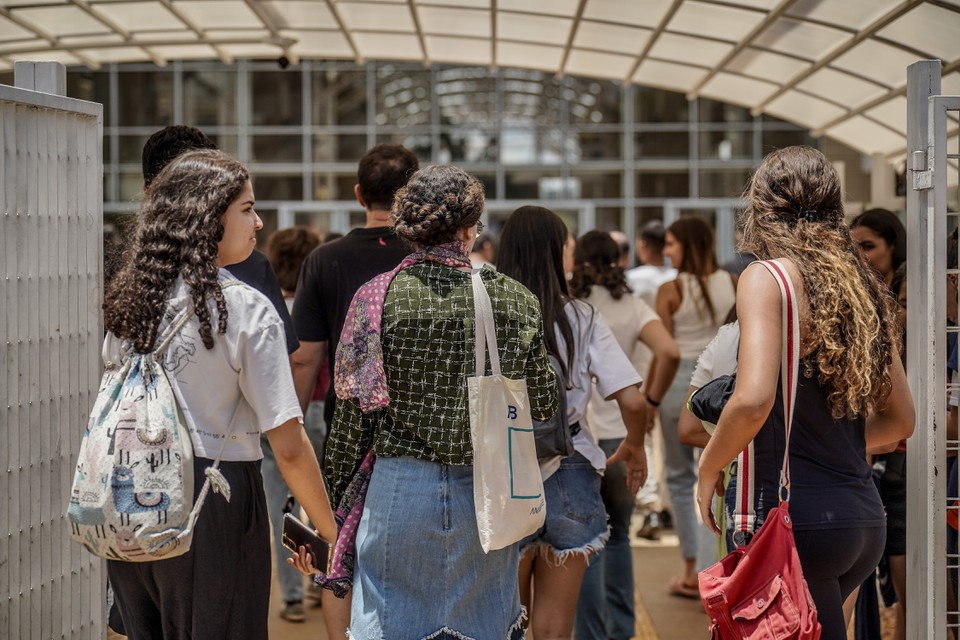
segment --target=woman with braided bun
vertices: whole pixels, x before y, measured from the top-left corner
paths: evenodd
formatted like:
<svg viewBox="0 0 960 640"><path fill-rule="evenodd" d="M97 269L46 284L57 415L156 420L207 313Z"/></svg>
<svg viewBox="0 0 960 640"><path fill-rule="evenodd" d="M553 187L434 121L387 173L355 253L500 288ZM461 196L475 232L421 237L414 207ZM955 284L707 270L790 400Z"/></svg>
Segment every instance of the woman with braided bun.
<svg viewBox="0 0 960 640"><path fill-rule="evenodd" d="M859 256L844 220L839 176L824 155L810 147L788 147L769 154L756 170L745 196L749 203L743 219L742 249L755 253L760 260L774 260L788 272L795 287L800 321L800 368L793 425L789 442L789 502L798 555L823 628L823 640L846 639L842 602L876 566L884 547L885 523L883 507L866 460L866 448L896 442L913 433L914 408L898 352L900 343L892 300L875 271ZM710 505L724 468L749 442L754 441L755 511L760 522L778 502L780 469L785 447L783 400L779 391L782 337L781 293L777 282L766 268L751 265L741 275L737 295L741 334L736 387L700 460L697 500L702 518L717 532Z"/></svg>
<svg viewBox="0 0 960 640"><path fill-rule="evenodd" d="M452 638L515 639L523 637L522 612L516 576L519 559L518 544L485 554L481 548L473 500L473 458L467 396L467 378L475 374L474 310L469 253L476 238L484 203L483 187L476 178L453 166L429 166L415 173L396 195L393 207L395 233L417 249L394 270L374 278L358 291L348 312L337 355L334 379L338 400L326 458L332 496L336 505L349 487L353 475L370 450L376 455L356 536L356 564L350 628L351 638ZM479 272L491 300L503 376L526 380L533 419L547 421L556 410L557 384L546 350L538 300L518 282L486 266Z"/></svg>

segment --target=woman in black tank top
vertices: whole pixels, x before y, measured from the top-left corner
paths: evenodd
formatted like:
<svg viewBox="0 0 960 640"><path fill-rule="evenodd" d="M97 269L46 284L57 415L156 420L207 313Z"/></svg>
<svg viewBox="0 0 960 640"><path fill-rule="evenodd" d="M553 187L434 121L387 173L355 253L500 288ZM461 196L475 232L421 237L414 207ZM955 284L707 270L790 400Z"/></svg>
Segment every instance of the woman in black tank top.
<svg viewBox="0 0 960 640"><path fill-rule="evenodd" d="M865 459L866 447L895 442L913 433L914 408L899 355L899 334L891 300L877 276L859 258L844 222L839 177L822 153L807 147L788 147L768 155L758 168L745 195L750 204L743 216L742 250L754 252L760 260L777 259L787 270L796 286L800 308L801 368L790 448L791 506L798 552L823 630L823 640L846 639L842 601L872 571L883 550L885 534L883 508ZM783 407L780 397L781 295L777 283L766 269L753 266L744 271L738 286L738 311L741 329L737 385L701 458L697 500L703 518L717 532L709 504L724 467L753 440L757 473L756 506L759 519L777 504L778 477L785 443Z"/></svg>

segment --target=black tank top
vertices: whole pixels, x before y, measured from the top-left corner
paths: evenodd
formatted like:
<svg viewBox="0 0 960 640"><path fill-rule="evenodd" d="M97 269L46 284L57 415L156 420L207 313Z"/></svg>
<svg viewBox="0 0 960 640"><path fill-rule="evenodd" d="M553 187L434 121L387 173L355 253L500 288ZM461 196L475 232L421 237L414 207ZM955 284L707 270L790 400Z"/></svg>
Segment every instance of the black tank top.
<svg viewBox="0 0 960 640"><path fill-rule="evenodd" d="M864 418L834 420L826 403L827 391L815 377L809 378L802 375L802 365L797 387L796 408L790 445L790 465L791 491L789 506L796 530L867 527L884 524L886 516L866 458ZM785 439L782 395L779 386L773 410L755 438L755 463L758 481L755 489L756 513L763 518L778 502L779 476L783 458Z"/></svg>

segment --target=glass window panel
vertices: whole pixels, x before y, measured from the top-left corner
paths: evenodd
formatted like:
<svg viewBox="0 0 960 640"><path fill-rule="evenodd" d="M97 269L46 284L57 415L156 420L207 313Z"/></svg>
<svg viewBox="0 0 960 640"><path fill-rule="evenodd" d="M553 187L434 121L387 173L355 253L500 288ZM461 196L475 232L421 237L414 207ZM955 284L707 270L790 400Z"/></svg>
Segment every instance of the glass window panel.
<svg viewBox="0 0 960 640"><path fill-rule="evenodd" d="M635 106L635 115L635 122L654 123L687 122L689 118L689 102L683 94L669 91L643 87L636 87L634 100Z"/></svg>
<svg viewBox="0 0 960 640"><path fill-rule="evenodd" d="M476 124L488 124L496 122L497 113L496 96L496 79L490 72L489 68L481 67L444 67L436 69L435 82L436 101L441 124L465 125Z"/></svg>
<svg viewBox="0 0 960 640"><path fill-rule="evenodd" d="M149 137L148 135L122 136L119 136L119 162L123 164L129 164L142 165L142 153L143 147Z"/></svg>
<svg viewBox="0 0 960 640"><path fill-rule="evenodd" d="M512 124L531 123L539 125L559 125L561 120L561 100L562 82L555 75L537 71L514 69L506 69L503 73L503 85L504 89L502 119L503 123Z"/></svg>
<svg viewBox="0 0 960 640"><path fill-rule="evenodd" d="M422 126L431 124L431 80L429 71L411 69L387 64L376 69L376 125L396 124L403 126Z"/></svg>
<svg viewBox="0 0 960 640"><path fill-rule="evenodd" d="M546 198L553 195L556 191L555 187L560 177L557 171L508 171L505 177L505 199L524 199L528 200Z"/></svg>
<svg viewBox="0 0 960 640"><path fill-rule="evenodd" d="M723 131L703 132L699 133L699 158L724 160L737 159L748 159L752 157L753 131L733 130L735 131Z"/></svg>
<svg viewBox="0 0 960 640"><path fill-rule="evenodd" d="M635 208L635 214L637 229L635 230L634 237L639 236L639 230L646 224L653 221L658 220L662 222L664 213L662 206L645 206Z"/></svg>
<svg viewBox="0 0 960 640"><path fill-rule="evenodd" d="M568 195L572 197L588 199L606 199L623 197L623 172L608 172L600 173L594 172L574 171L571 178L578 183L578 195Z"/></svg>
<svg viewBox="0 0 960 640"><path fill-rule="evenodd" d="M600 230L607 231L622 230L622 224L623 209L618 207L600 207L595 210L596 228Z"/></svg>
<svg viewBox="0 0 960 640"><path fill-rule="evenodd" d="M407 133L379 134L376 139L377 143L396 144L402 145L410 150L414 152L420 162L426 164L432 161L432 139L429 131L415 133Z"/></svg>
<svg viewBox="0 0 960 640"><path fill-rule="evenodd" d="M211 139L212 139L219 149L235 157L238 155L238 136L234 135L218 134L208 134Z"/></svg>
<svg viewBox="0 0 960 640"><path fill-rule="evenodd" d="M351 173L313 173L313 200L322 201L350 201L355 200L354 188L357 183L357 175L355 171Z"/></svg>
<svg viewBox="0 0 960 640"><path fill-rule="evenodd" d="M689 154L689 131L650 131L635 134L635 157L639 160L654 158L687 158Z"/></svg>
<svg viewBox="0 0 960 640"><path fill-rule="evenodd" d="M299 70L290 71L274 70L270 71L255 71L250 73L250 85L252 110L251 119L253 125L302 125L302 115L301 74Z"/></svg>
<svg viewBox="0 0 960 640"><path fill-rule="evenodd" d="M808 130L765 130L762 133L762 143L761 154L765 155L770 152L780 148L797 145L817 146L817 141L810 134Z"/></svg>
<svg viewBox="0 0 960 640"><path fill-rule="evenodd" d="M531 129L505 129L501 135L502 144L501 153L501 159L504 164L559 164L563 157L567 139L559 128L547 128L542 130Z"/></svg>
<svg viewBox="0 0 960 640"><path fill-rule="evenodd" d="M207 126L231 126L237 124L236 107L236 73L229 71L183 71L184 123L200 127Z"/></svg>
<svg viewBox="0 0 960 640"><path fill-rule="evenodd" d="M301 162L303 157L302 146L302 137L298 135L257 135L251 137L251 162Z"/></svg>
<svg viewBox="0 0 960 640"><path fill-rule="evenodd" d="M367 73L365 69L346 70L342 69L329 69L313 73L312 79L312 123L316 125L365 125L367 121Z"/></svg>
<svg viewBox="0 0 960 640"><path fill-rule="evenodd" d="M636 172L636 196L644 198L685 198L690 196L689 183L689 174L687 170L677 171L651 171L646 170Z"/></svg>
<svg viewBox="0 0 960 640"><path fill-rule="evenodd" d="M748 109L741 107L705 98L699 98L697 106L698 121L706 123L740 123L751 122L753 118Z"/></svg>
<svg viewBox="0 0 960 640"><path fill-rule="evenodd" d="M77 71L72 70L67 75L67 95L74 98L103 104L104 127L112 126L109 104L109 72ZM4 74L0 76L0 83L13 85L15 76L11 73L8 80L3 79ZM106 157L106 144L104 151Z"/></svg>
<svg viewBox="0 0 960 640"><path fill-rule="evenodd" d="M623 92L621 83L603 80L585 79L573 77L569 80L569 84L564 94L568 104L570 124L606 124L622 122L622 98Z"/></svg>
<svg viewBox="0 0 960 640"><path fill-rule="evenodd" d="M496 191L496 176L492 173L481 173L469 172L481 182L484 188L485 199L490 200L498 199Z"/></svg>
<svg viewBox="0 0 960 640"><path fill-rule="evenodd" d="M269 174L261 172L253 176L252 180L256 201L303 201L303 183L301 174Z"/></svg>
<svg viewBox="0 0 960 640"><path fill-rule="evenodd" d="M477 128L457 128L443 131L440 135L440 147L438 154L437 161L442 164L454 162L467 162L471 163L484 162L496 162L498 146L495 131Z"/></svg>
<svg viewBox="0 0 960 640"><path fill-rule="evenodd" d="M121 202L139 202L142 197L143 187L143 178L141 170L134 172L123 172L119 174L119 198Z"/></svg>
<svg viewBox="0 0 960 640"><path fill-rule="evenodd" d="M623 132L606 132L572 131L567 134L567 161L572 162L598 160L621 160L623 156Z"/></svg>
<svg viewBox="0 0 960 640"><path fill-rule="evenodd" d="M315 134L313 138L313 162L359 162L368 149L367 136L363 134L345 134L341 135L329 134Z"/></svg>
<svg viewBox="0 0 960 640"><path fill-rule="evenodd" d="M700 197L738 197L743 193L751 174L751 169L747 168L739 169L701 170L699 174L699 183Z"/></svg>
<svg viewBox="0 0 960 640"><path fill-rule="evenodd" d="M147 126L159 128L173 124L173 74L169 72L120 72L119 77L119 126Z"/></svg>

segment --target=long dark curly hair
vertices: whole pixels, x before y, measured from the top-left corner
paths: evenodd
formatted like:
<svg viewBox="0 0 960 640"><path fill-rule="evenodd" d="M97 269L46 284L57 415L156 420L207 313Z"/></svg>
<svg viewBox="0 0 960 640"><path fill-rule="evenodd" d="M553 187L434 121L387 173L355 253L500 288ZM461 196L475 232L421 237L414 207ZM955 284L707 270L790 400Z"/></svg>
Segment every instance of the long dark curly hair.
<svg viewBox="0 0 960 640"><path fill-rule="evenodd" d="M621 249L608 233L597 230L586 232L577 242L574 251L574 269L570 284L570 289L573 296L580 298L588 298L592 285L599 285L607 289L615 300L620 300L623 295L630 292L623 269L619 264Z"/></svg>
<svg viewBox="0 0 960 640"><path fill-rule="evenodd" d="M485 199L483 186L476 178L459 168L447 165L430 165L414 173L406 185L400 188L395 195L392 211L396 235L410 244L419 247L443 244L455 241L458 230L475 225L483 212Z"/></svg>
<svg viewBox="0 0 960 640"><path fill-rule="evenodd" d="M896 351L899 338L892 299L879 277L860 257L845 223L840 180L834 168L822 153L809 147L793 146L772 152L758 166L745 195L750 204L743 217L743 247L762 259L790 258L800 272L809 305L807 346L813 350L806 360L808 373L816 373L828 390L828 404L835 418L865 416L871 408L882 406L892 388L889 366Z"/></svg>
<svg viewBox="0 0 960 640"><path fill-rule="evenodd" d="M184 153L164 168L147 189L142 202L132 243L126 251L119 271L106 290L103 306L105 326L119 338L132 341L137 352L146 353L153 350L170 291L179 275L189 287L196 314L200 322L200 334L206 349L212 349L214 342L211 314L207 301L212 297L217 309L219 334L225 333L227 325L227 310L218 278L218 243L225 233L221 218L227 209L240 195L250 175L243 165L223 152L211 149Z"/></svg>

